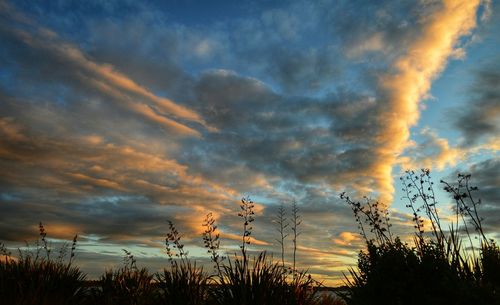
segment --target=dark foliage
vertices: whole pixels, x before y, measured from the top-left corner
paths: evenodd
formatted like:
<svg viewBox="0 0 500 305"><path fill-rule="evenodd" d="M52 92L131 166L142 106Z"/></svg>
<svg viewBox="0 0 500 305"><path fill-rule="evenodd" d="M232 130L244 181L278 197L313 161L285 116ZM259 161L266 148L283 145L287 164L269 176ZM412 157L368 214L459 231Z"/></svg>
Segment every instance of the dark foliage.
<svg viewBox="0 0 500 305"><path fill-rule="evenodd" d="M382 304L386 305L439 304L476 304L491 305L500 304L500 250L492 240L488 240L483 230L478 212L479 200L475 200L473 194L478 188L469 185L470 175L459 175L457 184L452 184L442 181L444 188L456 202L456 222L451 224L448 231L444 231L439 215L429 170L424 169L419 174L409 170L403 180L408 206L413 212L416 234L412 245L403 242L398 238L393 239L390 234L388 217L384 219L379 215L387 215L387 211L381 211L379 204L367 200L363 203L355 202L344 194L340 195L351 207L367 245L367 249L359 254L357 270L350 269L350 278L346 278L349 291L343 295L348 304L357 305L373 305ZM461 243L464 238L470 242L470 248L462 248ZM425 235L424 217L428 219L430 230ZM471 235L475 233L480 247L474 244ZM474 231L469 229L472 224Z"/></svg>
<svg viewBox="0 0 500 305"><path fill-rule="evenodd" d="M2 244L0 249L5 258L0 261L0 303L12 305L50 305L83 304L85 297L85 291L82 286L85 276L78 268L72 266L72 261L76 244L76 235L73 240L69 259L65 263L66 246L62 246L56 259L51 258L51 249L47 239L47 234L43 225L40 222L39 227L40 238L34 250L19 251L19 258L13 259Z"/></svg>

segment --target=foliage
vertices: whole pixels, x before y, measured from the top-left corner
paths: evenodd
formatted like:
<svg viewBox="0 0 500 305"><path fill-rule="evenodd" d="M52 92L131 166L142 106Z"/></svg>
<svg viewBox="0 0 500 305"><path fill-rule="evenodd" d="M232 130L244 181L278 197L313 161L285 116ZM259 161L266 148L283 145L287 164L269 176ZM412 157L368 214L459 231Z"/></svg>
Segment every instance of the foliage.
<svg viewBox="0 0 500 305"><path fill-rule="evenodd" d="M76 248L77 235L71 244L66 243L57 251L53 250L45 229L40 222L39 235L35 251L19 251L19 259L14 259L4 245L0 243L0 254L4 259L0 259L0 299L3 304L35 304L42 305L54 304L153 305L159 304L174 305L261 304L334 305L343 303L331 296L315 294L320 284L304 271L296 271L295 266L295 258L301 221L297 205L293 203L291 223L291 230L293 234L293 268L285 268L284 251L284 240L287 235L284 230L288 227L283 207L280 213L280 239L282 247L281 261L275 261L263 251L254 256L249 254L252 230L251 224L254 220L254 202L247 197L241 200L239 216L243 223L242 227L240 253L229 259L220 254L220 236L213 216L210 212L203 223L203 240L214 266L215 273L210 275L188 257L188 252L181 241L182 237L172 222L168 221L168 230L165 240L165 247L169 265L160 272L152 274L145 268L139 269L135 258L130 251L124 249L123 267L113 270L106 270L99 280L91 282L84 282L85 276L79 269L72 266Z"/></svg>
<svg viewBox="0 0 500 305"><path fill-rule="evenodd" d="M415 232L414 244L403 243L398 237L392 238L388 214L380 204L367 199L362 203L353 201L344 194L340 195L351 207L363 237L367 245L367 249L359 253L357 269L350 269L350 278L346 278L349 291L343 295L348 304L405 304L409 305L416 304L500 304L500 252L498 247L493 241L486 238L478 212L478 201L472 193L479 189L470 185L470 175L459 175L457 184L452 184L442 181L444 188L456 202L455 221L446 232L443 228L429 170L424 169L417 173L409 170L402 179L408 203L407 207L412 210ZM474 232L470 230L470 225L474 228L480 245L479 250L475 248L472 236ZM470 243L468 248L461 247L464 236ZM429 225L425 226L426 220Z"/></svg>
<svg viewBox="0 0 500 305"><path fill-rule="evenodd" d="M220 279L220 286L212 290L211 302L214 304L226 305L224 304L239 304L243 305L256 304L314 304L315 300L313 290L316 283L312 278L304 273L297 273L296 277L291 281L288 277L289 273L281 266L280 262L274 262L266 257L266 252L261 252L258 256L254 258L251 264L247 264L241 259L235 256L234 260L228 259L228 263L223 266L222 276Z"/></svg>
<svg viewBox="0 0 500 305"><path fill-rule="evenodd" d="M156 277L160 291L159 298L159 304L174 305L192 305L205 304L208 292L208 276L201 267L197 267L196 262L192 262L188 257L188 253L184 250L184 246L181 242L181 237L174 224L169 221L169 231L165 243L166 248L170 263L170 268L166 268L160 273L158 273ZM212 243L206 244L213 249L212 257L216 262L220 261L215 249L219 245L212 240ZM208 234L212 234L215 229L212 228Z"/></svg>
<svg viewBox="0 0 500 305"><path fill-rule="evenodd" d="M246 197L247 198L242 198L240 206L241 211L238 214L239 217L241 217L243 224L242 243L240 247L243 259L243 263L244 263L246 268L247 260L248 260L247 255L246 246L250 244L250 236L252 233L252 228L251 224L254 220L254 214L253 208L255 207L254 203L250 198Z"/></svg>
<svg viewBox="0 0 500 305"><path fill-rule="evenodd" d="M233 259L228 258L226 263L217 266L217 256L212 256L212 260L219 269L218 274L214 276L215 286L210 291L209 304L287 304L315 304L314 287L317 283L308 275L304 272L299 272L285 269L283 255L281 262L268 258L266 252L261 252L250 262L248 251L252 229L250 223L254 221L253 201L248 198L242 198L239 215L243 223L241 252L239 256L235 254ZM296 229L300 223L298 208L294 205L293 213L295 222L295 239L294 244L296 247L296 239L299 233ZM279 217L281 242L284 242L284 231L285 226L284 211L282 210ZM211 254L214 249L209 247L212 243L209 236L205 234L207 239L206 246ZM213 220L210 225L215 225ZM218 250L218 242L215 250Z"/></svg>
<svg viewBox="0 0 500 305"><path fill-rule="evenodd" d="M221 274L221 264L225 257L219 254L220 242L220 235L217 231L217 226L215 223L215 219L212 213L208 213L202 225L205 229L202 236L205 248L210 255L210 259L214 264L214 268L219 276Z"/></svg>
<svg viewBox="0 0 500 305"><path fill-rule="evenodd" d="M126 305L144 305L155 304L155 287L152 282L153 276L145 268L139 269L136 264L136 260L130 252L124 249L124 266L116 270L106 270L104 274L99 279L97 287L93 290L89 297L91 303L107 305L117 304Z"/></svg>
<svg viewBox="0 0 500 305"><path fill-rule="evenodd" d="M5 259L0 260L0 299L2 304L23 305L35 304L40 305L79 304L83 302L85 292L81 285L86 276L76 267L72 267L72 260L74 256L74 251L76 247L76 235L73 241L69 260L65 263L64 258L66 252L64 245L59 251L59 255L56 260L50 257L51 249L46 237L47 235L44 227L40 222L39 229L41 240L38 240L36 248L34 252L29 250L19 251L19 258L15 259L10 257L10 254L3 245L0 247Z"/></svg>
<svg viewBox="0 0 500 305"><path fill-rule="evenodd" d="M154 304L155 290L152 281L153 278L146 269L133 269L121 268L115 271L111 270L106 271L100 278L98 285L99 289L94 290L93 299L99 304L110 304L137 305Z"/></svg>

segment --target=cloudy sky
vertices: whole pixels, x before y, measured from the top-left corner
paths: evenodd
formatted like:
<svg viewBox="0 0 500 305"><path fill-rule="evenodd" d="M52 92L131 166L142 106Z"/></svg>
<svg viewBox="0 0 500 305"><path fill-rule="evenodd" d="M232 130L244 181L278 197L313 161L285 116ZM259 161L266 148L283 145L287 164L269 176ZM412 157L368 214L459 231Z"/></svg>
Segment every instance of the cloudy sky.
<svg viewBox="0 0 500 305"><path fill-rule="evenodd" d="M201 238L203 216L211 211L218 220L224 251L235 252L242 228L237 216L240 197L249 195L257 204L251 250L278 251L272 218L281 202L287 207L296 199L303 219L299 241L299 265L327 283L338 284L347 265L355 262L356 253L362 246L350 210L338 197L343 190L355 197L369 196L389 204L400 232L412 230L398 181L405 169L431 168L437 186L439 179L453 180L457 172L470 172L480 188L487 228L492 236L500 232L500 35L500 4L477 0L421 1L194 1L0 1L0 240L12 248L37 239L37 223L42 220L54 244L79 233L80 239L77 262L92 278L108 267L121 265L122 247L133 251L140 264L155 270L166 264L163 242L167 230L166 219L172 220L181 232L193 258L207 262ZM444 210L452 201L446 194L437 194Z"/></svg>

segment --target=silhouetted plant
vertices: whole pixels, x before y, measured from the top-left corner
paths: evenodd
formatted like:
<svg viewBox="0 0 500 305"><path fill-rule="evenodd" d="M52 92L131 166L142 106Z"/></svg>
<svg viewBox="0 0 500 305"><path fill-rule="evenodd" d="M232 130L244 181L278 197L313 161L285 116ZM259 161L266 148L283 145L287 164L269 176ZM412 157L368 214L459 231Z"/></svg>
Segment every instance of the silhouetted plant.
<svg viewBox="0 0 500 305"><path fill-rule="evenodd" d="M421 218L418 214L422 209L428 218L432 228L432 232L438 244L444 245L445 239L445 235L441 226L441 222L437 207L437 203L433 185L434 183L431 178L429 169L422 169L417 173L414 171L405 171L406 175L400 178L403 184L403 190L405 191L408 202L407 206L411 207L415 217L414 220L417 225L418 235L423 235L423 227L419 227L418 223Z"/></svg>
<svg viewBox="0 0 500 305"><path fill-rule="evenodd" d="M474 199L473 192L478 189L469 185L470 175L459 175L457 184L452 184L442 181L444 188L456 200L456 219L448 231L444 231L438 209L432 181L429 170L423 169L418 173L407 171L405 176L401 178L407 206L412 211L416 236L413 247L404 243L398 238L392 239L390 234L386 234L390 226L387 221L380 222L380 208L365 198L365 203L355 202L343 193L341 197L351 206L362 235L367 243L367 249L359 253L357 269L350 269L350 278L346 277L348 291L344 296L349 304L500 304L499 290L500 258L500 251L493 241L488 241L483 230L477 207L480 201ZM467 222L472 223L480 238L481 254L479 259L474 259L474 248L469 230L465 230L472 247L468 249L462 248L461 241L459 217L462 221L462 225L467 229ZM423 213L426 217L431 228L430 234L425 234ZM366 233L364 225L368 226L374 238L370 238Z"/></svg>
<svg viewBox="0 0 500 305"><path fill-rule="evenodd" d="M208 213L202 225L205 229L203 233L203 239L204 245L210 255L211 260L214 264L214 268L219 276L221 273L221 264L225 257L219 254L220 242L220 235L217 231L217 226L215 223L215 219L212 214L213 213Z"/></svg>
<svg viewBox="0 0 500 305"><path fill-rule="evenodd" d="M11 258L11 252L6 248L5 244L0 242L0 256L4 256L5 262L6 264Z"/></svg>
<svg viewBox="0 0 500 305"><path fill-rule="evenodd" d="M490 291L497 303L500 303L500 250L498 246L495 242L492 241L488 244L483 244L481 251L481 257L479 265L480 269L475 271L481 274L481 283L485 290Z"/></svg>
<svg viewBox="0 0 500 305"><path fill-rule="evenodd" d="M239 304L243 305L258 304L299 304L304 305L315 304L314 287L318 283L304 272L293 272L293 279L289 278L290 273L283 268L283 262L277 262L267 257L266 252L261 252L251 260L248 256L246 245L250 245L250 238L251 230L250 223L254 221L254 202L248 198L242 198L239 215L243 222L242 243L240 247L242 252L241 257L235 254L233 259L228 257L226 263L220 265L221 271L216 277L217 285L210 290L209 304ZM300 221L297 207L294 212L297 230Z"/></svg>
<svg viewBox="0 0 500 305"><path fill-rule="evenodd" d="M279 235L277 239L276 240L280 246L280 250L282 267L284 268L285 266L285 258L284 260L285 252L285 240L288 236L290 234L286 233L286 229L288 228L289 224L286 218L286 212L285 208L284 203L281 203L275 216L273 220L275 223L277 227L276 229Z"/></svg>
<svg viewBox="0 0 500 305"><path fill-rule="evenodd" d="M138 270L137 266L137 262L133 254L129 251L125 249L121 249L124 253L123 262L125 269L132 270Z"/></svg>
<svg viewBox="0 0 500 305"><path fill-rule="evenodd" d="M304 305L315 304L314 287L317 283L309 276L304 272L297 272L293 281L288 278L289 273L284 270L279 262L273 262L272 259L268 259L265 252L261 252L258 256L253 259L251 264L243 262L244 261L236 256L234 260L228 259L227 263L222 268L222 281L219 286L212 290L211 301L214 304L226 305L233 304L249 305L254 304L299 304Z"/></svg>
<svg viewBox="0 0 500 305"><path fill-rule="evenodd" d="M363 202L353 200L344 192L340 194L340 198L344 200L351 208L353 212L356 223L357 222L360 234L366 243L375 243L378 245L382 245L388 242L392 242L393 238L391 230L392 225L390 223L389 214L386 207L377 201L373 201L364 195ZM369 229L370 236L365 229L365 224Z"/></svg>
<svg viewBox="0 0 500 305"><path fill-rule="evenodd" d="M253 201L248 197L241 198L240 211L237 215L242 218L243 226L241 246L240 246L244 264L248 263L247 262L247 256L246 245L250 244L250 236L252 232L252 228L251 224L254 220L254 212L253 210L255 206Z"/></svg>
<svg viewBox="0 0 500 305"><path fill-rule="evenodd" d="M188 256L188 251L184 251L184 245L181 241L181 236L173 223L168 220L169 231L165 240L166 251L170 262L170 268L166 268L160 273L158 273L156 277L160 291L159 300L160 304L173 305L192 305L205 304L208 294L208 275L204 272L202 267L198 267L196 263L191 261ZM206 223L208 232L207 235L208 240L204 240L211 248L212 258L216 257L216 262L220 263L216 250L218 247L218 236L216 241L211 237L215 231L213 218L207 216Z"/></svg>
<svg viewBox="0 0 500 305"><path fill-rule="evenodd" d="M462 217L464 227L468 235L470 233L467 227L467 221L464 219L467 218L472 225L479 236L481 243L489 244L489 239L485 236L482 225L482 219L478 213L478 208L481 203L480 199L475 200L473 193L478 190L478 187L470 185L470 181L471 175L458 174L458 180L456 184L451 184L445 181L441 180L441 183L444 184L444 190L448 192L452 196L456 203L456 225L458 228L458 215Z"/></svg>
<svg viewBox="0 0 500 305"><path fill-rule="evenodd" d="M205 304L208 294L208 275L204 272L202 267L198 267L196 263L186 259L186 260L175 265L169 269L166 268L160 273L156 277L160 291L159 304L175 305L192 305Z"/></svg>
<svg viewBox="0 0 500 305"><path fill-rule="evenodd" d="M118 304L125 305L144 305L155 304L156 298L155 287L153 283L153 277L146 268L137 268L135 259L129 251L124 250L125 254L124 259L124 266L116 270L107 270L100 278L98 282L98 288L94 290L90 298L94 303L106 305Z"/></svg>
<svg viewBox="0 0 500 305"><path fill-rule="evenodd" d="M184 250L184 245L180 242L181 238L180 234L173 223L172 221L167 221L169 227L169 231L165 240L165 247L167 255L172 265L176 262L175 259L176 258L183 262L187 259L188 252Z"/></svg>
<svg viewBox="0 0 500 305"><path fill-rule="evenodd" d="M19 250L19 257L16 259L10 257L10 252L3 246L1 252L5 257L5 260L0 260L0 303L12 305L21 304L53 305L74 304L81 304L85 298L85 293L82 286L85 276L78 268L73 266L71 257L68 262L64 262L64 256L62 255L55 260L51 259L50 254L50 249L47 239L47 233L42 223L39 226L40 239L36 243L36 247L34 251L29 248L26 250ZM73 243L76 248L76 236ZM45 255L39 256L43 250ZM61 250L60 253L65 251Z"/></svg>
<svg viewBox="0 0 500 305"><path fill-rule="evenodd" d="M51 259L50 258L51 249L50 248L46 239L46 236L47 234L43 225L41 221L39 224L39 236L40 234L43 250L45 251L47 260Z"/></svg>
<svg viewBox="0 0 500 305"><path fill-rule="evenodd" d="M293 235L292 241L293 245L292 271L293 276L295 279L296 267L296 259L297 247L298 237L301 233L299 229L299 225L300 226L302 222L301 217L299 213L299 209L295 200L294 200L292 204L292 224L291 228Z"/></svg>

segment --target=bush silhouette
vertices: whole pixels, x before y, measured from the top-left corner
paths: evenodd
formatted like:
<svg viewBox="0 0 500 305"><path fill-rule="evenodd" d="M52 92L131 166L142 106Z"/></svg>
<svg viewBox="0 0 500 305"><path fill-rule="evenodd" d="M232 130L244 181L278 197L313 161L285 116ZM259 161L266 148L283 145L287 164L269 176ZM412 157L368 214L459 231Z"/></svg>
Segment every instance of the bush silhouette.
<svg viewBox="0 0 500 305"><path fill-rule="evenodd" d="M459 175L457 183L453 185L443 181L444 188L456 201L456 223L452 223L448 231L444 231L439 215L429 170L423 169L419 174L409 170L402 179L409 203L407 207L411 208L416 231L412 246L402 242L399 237L393 238L390 229L388 214L382 205L365 198L364 203L353 201L344 194L340 195L352 208L361 233L365 240L367 248L359 253L357 269L350 269L350 278L346 278L348 290L343 296L348 303L353 305L404 304L408 305L417 304L479 304L488 305L500 304L500 251L495 242L486 238L477 209L480 201L474 199L473 192L479 189L470 185L470 175ZM475 233L481 247L476 251L471 237ZM424 214L430 224L430 231L425 233L424 218L420 212ZM462 248L462 239L470 241L470 248ZM467 226L473 224L474 231L470 231ZM465 236L459 233L460 229L466 232ZM461 218L462 224L457 223Z"/></svg>
<svg viewBox="0 0 500 305"><path fill-rule="evenodd" d="M76 235L73 241L67 262L64 260L67 248L64 245L59 251L59 255L55 258L51 257L51 249L46 239L47 234L43 225L39 223L40 238L37 242L37 245L33 252L29 250L21 251L17 259L12 258L3 245L1 247L5 258L0 261L0 303L12 305L50 305L83 304L85 297L85 292L81 285L86 276L76 267L72 266L72 261L76 244Z"/></svg>

